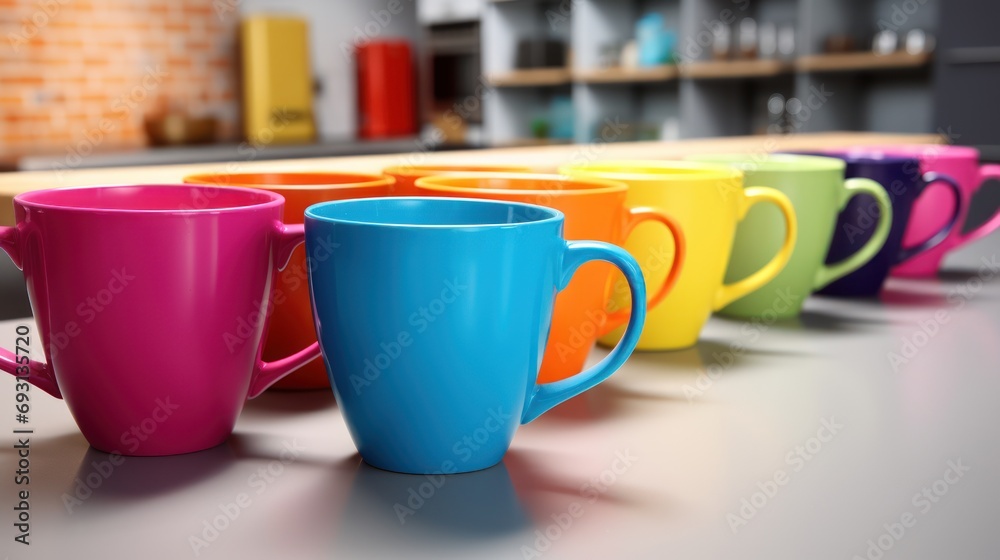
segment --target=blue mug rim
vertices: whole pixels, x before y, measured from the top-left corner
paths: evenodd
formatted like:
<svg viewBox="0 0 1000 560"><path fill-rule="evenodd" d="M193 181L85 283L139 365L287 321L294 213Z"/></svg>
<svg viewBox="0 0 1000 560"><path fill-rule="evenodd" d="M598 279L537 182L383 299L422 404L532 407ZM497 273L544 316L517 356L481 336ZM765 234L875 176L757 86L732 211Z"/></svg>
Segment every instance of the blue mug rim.
<svg viewBox="0 0 1000 560"><path fill-rule="evenodd" d="M360 198L330 201L313 204L305 209L305 219L339 224L385 228L420 229L483 229L521 227L564 221L564 215L561 211L540 205L509 201L474 198L405 196L407 197L380 197ZM317 213L326 208L337 206L366 206L379 203L383 204L395 202L419 202L437 205L494 206L514 207L534 212L543 217L519 222L461 223L422 224L414 223L369 221L328 216Z"/></svg>

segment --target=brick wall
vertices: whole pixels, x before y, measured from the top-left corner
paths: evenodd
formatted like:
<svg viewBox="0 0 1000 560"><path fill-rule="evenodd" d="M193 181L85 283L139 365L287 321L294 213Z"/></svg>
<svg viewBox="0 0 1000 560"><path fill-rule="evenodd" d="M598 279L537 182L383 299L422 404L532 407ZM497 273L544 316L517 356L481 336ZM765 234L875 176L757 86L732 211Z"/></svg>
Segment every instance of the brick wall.
<svg viewBox="0 0 1000 560"><path fill-rule="evenodd" d="M197 116L212 115L220 119L220 134L224 140L238 136L237 61L236 45L238 12L224 9L240 0L0 0L0 154L50 153L85 156L88 149L102 150L145 145L144 116L175 108Z"/></svg>

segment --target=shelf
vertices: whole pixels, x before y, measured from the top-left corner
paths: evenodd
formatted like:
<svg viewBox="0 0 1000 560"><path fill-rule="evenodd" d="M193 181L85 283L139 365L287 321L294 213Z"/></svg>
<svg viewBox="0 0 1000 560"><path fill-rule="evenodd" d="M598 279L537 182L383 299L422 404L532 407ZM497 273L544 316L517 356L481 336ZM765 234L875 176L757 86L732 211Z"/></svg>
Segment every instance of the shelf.
<svg viewBox="0 0 1000 560"><path fill-rule="evenodd" d="M544 86L556 86L571 83L571 74L569 68L536 68L534 69L523 69L488 75L488 80L491 85L498 87L521 87Z"/></svg>
<svg viewBox="0 0 1000 560"><path fill-rule="evenodd" d="M756 60L710 61L693 62L680 65L680 75L685 78L700 79L726 79L760 77L772 77L790 72L794 66L789 62L783 60L760 59Z"/></svg>
<svg viewBox="0 0 1000 560"><path fill-rule="evenodd" d="M880 55L870 52L862 52L838 54L829 54L806 56L800 57L795 64L797 70L803 72L830 72L917 68L927 66L931 59L931 53L923 53L915 55L900 51L889 55Z"/></svg>
<svg viewBox="0 0 1000 560"><path fill-rule="evenodd" d="M654 67L636 68L627 68L621 67L581 70L574 71L572 75L574 82L600 84L625 83L659 82L677 79L679 69L674 65L663 65Z"/></svg>
<svg viewBox="0 0 1000 560"><path fill-rule="evenodd" d="M552 110L553 96L572 101L575 141L592 141L595 127L610 115L636 123L665 126L668 121L680 137L713 137L751 133L768 123L768 101L773 93L788 99L808 100L812 90L837 77L837 95L827 108L797 122L797 131L813 132L845 129L919 132L935 129L933 110L937 103L932 72L935 54L911 56L904 52L880 57L868 52L819 56L827 36L856 34L857 29L896 17L889 2L826 2L818 0L762 0L731 19L734 25L746 15L781 28L792 24L797 53L772 45L751 54L730 48L725 56L715 58L706 26L717 18L731 20L722 8L731 1L661 0L653 2L598 0L484 0L482 66L486 81L498 95L483 98L483 136L485 143L507 145L531 134L530 121ZM679 42L674 57L655 67L623 67L618 48L634 38L636 24L647 12L658 12L670 22ZM565 43L569 70L554 67L532 70L515 70L520 42L529 38L545 38ZM922 0L920 14L907 14L906 28L924 29L931 36L938 34L938 17L950 4L942 0ZM535 63L564 66L562 59L546 59ZM869 47L859 43L858 50L869 51ZM688 45L694 39L706 44Z"/></svg>
<svg viewBox="0 0 1000 560"><path fill-rule="evenodd" d="M795 71L806 72L828 72L888 69L918 68L928 65L932 56L928 53L913 55L903 52L886 55L864 52L846 54L803 56L793 63L781 60L709 61L641 68L629 68L619 67L570 71L565 68L545 68L516 70L489 76L490 84L499 87L557 86L573 82L595 84L640 83L670 81L680 77L694 79L732 79L777 76Z"/></svg>

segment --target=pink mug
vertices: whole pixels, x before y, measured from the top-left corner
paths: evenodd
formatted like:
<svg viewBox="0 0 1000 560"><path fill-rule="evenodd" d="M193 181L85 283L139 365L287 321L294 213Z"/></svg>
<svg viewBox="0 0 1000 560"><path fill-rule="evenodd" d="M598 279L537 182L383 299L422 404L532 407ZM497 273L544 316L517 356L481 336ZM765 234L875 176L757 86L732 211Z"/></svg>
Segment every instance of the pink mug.
<svg viewBox="0 0 1000 560"><path fill-rule="evenodd" d="M987 179L1000 179L1000 165L979 165L979 151L970 147L943 145L892 145L864 148L868 150L875 149L889 154L916 158L920 160L920 173L934 172L951 176L959 184L962 195L960 202L958 224L941 243L894 268L890 274L897 276L920 277L935 276L947 253L967 243L982 238L1000 227L1000 212L991 217L988 221L971 232L963 233L970 203L973 196ZM927 190L914 205L909 223L904 235L904 246L916 246L930 238L944 226L955 211L955 198L948 189L934 187Z"/></svg>
<svg viewBox="0 0 1000 560"><path fill-rule="evenodd" d="M289 357L271 363L261 361L262 343L269 320L275 276L304 238L303 226L282 224L284 198L263 190L187 185L135 185L40 190L14 197L16 227L0 227L0 246L23 272L47 363L29 361L21 348L16 353L0 348L0 367L55 397L65 399L83 435L96 450L139 456L175 455L210 448L227 440L245 401L320 354L317 342Z"/></svg>

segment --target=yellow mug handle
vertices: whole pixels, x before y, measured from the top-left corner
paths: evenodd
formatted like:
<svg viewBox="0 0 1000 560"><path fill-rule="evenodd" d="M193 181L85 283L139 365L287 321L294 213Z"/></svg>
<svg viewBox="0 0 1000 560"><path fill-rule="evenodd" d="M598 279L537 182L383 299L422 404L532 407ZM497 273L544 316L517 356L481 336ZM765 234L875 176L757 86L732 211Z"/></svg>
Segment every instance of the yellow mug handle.
<svg viewBox="0 0 1000 560"><path fill-rule="evenodd" d="M737 219L742 220L753 205L762 202L770 202L776 205L782 213L786 222L786 234L782 247L772 259L764 267L743 279L731 284L726 284L720 287L715 297L713 310L717 311L736 300L764 286L778 275L788 263L792 254L797 238L797 220L793 205L786 195L775 189L768 187L755 186L746 188L744 192L745 196Z"/></svg>

